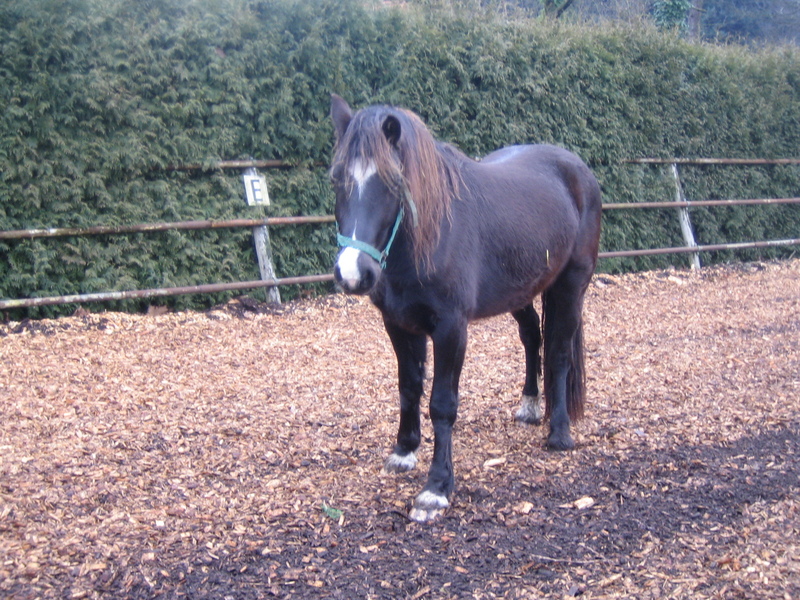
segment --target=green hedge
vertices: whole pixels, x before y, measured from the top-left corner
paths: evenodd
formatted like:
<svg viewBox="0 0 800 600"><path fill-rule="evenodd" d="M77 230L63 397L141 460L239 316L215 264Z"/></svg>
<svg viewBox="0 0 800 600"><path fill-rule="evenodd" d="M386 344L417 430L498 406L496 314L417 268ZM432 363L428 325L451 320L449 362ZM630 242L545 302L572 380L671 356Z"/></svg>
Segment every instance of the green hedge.
<svg viewBox="0 0 800 600"><path fill-rule="evenodd" d="M240 218L263 214L244 204L239 174L211 170L191 174L166 170L171 165L252 157L286 160L298 166L288 171L268 171L272 215L329 214L333 200L324 166L331 154L332 132L327 116L331 91L340 93L355 107L378 101L403 105L419 113L437 135L477 157L503 145L536 141L556 143L576 151L596 170L607 202L655 201L674 197L667 168L623 164L630 157L793 157L800 147L800 54L795 48L760 50L695 45L645 27L584 27L525 20L510 21L483 12L429 12L355 0L140 0L31 0L0 5L0 229L128 224L178 220ZM0 297L21 297L195 284L258 278L248 230L212 231L0 242ZM683 167L685 192L692 199L796 196L800 187L800 167ZM701 244L800 236L798 206L731 209L694 209L692 216ZM332 226L272 228L271 234L279 277L329 271L335 251ZM682 245L673 210L615 211L606 215L603 250ZM615 271L685 264L684 256L604 260L601 269ZM792 249L704 255L704 261L787 255ZM176 308L203 307L226 296L180 296L167 301ZM135 311L147 303L129 301L104 306ZM20 311L31 316L61 313L70 307Z"/></svg>

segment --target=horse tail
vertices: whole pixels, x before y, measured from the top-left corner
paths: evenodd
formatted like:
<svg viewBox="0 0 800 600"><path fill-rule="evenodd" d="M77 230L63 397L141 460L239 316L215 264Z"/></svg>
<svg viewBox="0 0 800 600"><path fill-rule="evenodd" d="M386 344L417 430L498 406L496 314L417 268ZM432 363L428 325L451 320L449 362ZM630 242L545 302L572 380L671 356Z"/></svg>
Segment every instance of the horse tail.
<svg viewBox="0 0 800 600"><path fill-rule="evenodd" d="M573 422L583 418L586 392L586 378L584 366L584 350L583 321L581 313L581 302L577 302L578 306L567 309L570 315L564 315L563 298L554 297L546 290L542 295L542 306L544 341L543 347L544 361L543 380L546 404L545 409L545 420L550 419L557 398L549 391L553 389L555 373L555 362L557 358L552 355L556 348L568 343L566 354L567 366L566 395L566 407L569 418ZM570 335L566 324L571 320L574 327L570 340L563 340L564 335Z"/></svg>
<svg viewBox="0 0 800 600"><path fill-rule="evenodd" d="M584 408L586 392L586 379L584 365L585 352L584 349L583 326L583 320L581 319L572 341L572 363L568 378L567 389L567 408L571 421L578 421L584 417Z"/></svg>

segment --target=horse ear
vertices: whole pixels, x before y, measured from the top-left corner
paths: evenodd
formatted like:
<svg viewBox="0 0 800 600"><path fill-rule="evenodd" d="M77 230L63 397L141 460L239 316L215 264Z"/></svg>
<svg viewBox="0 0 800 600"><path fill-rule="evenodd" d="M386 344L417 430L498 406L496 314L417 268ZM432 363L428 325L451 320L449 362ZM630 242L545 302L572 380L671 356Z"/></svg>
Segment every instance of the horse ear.
<svg viewBox="0 0 800 600"><path fill-rule="evenodd" d="M336 94L331 94L331 110L330 114L333 122L337 140L342 138L352 118L352 111L346 101Z"/></svg>
<svg viewBox="0 0 800 600"><path fill-rule="evenodd" d="M382 125L382 130L390 145L396 147L401 135L401 128L400 121L393 115L387 116Z"/></svg>

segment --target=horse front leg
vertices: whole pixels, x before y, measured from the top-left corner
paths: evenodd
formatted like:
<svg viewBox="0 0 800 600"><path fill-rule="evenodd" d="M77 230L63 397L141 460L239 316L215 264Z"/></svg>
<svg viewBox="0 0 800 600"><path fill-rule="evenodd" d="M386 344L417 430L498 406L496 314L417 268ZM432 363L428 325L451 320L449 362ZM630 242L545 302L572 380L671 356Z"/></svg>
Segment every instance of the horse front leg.
<svg viewBox="0 0 800 600"><path fill-rule="evenodd" d="M423 391L427 344L426 336L411 333L385 321L384 325L392 343L398 362L398 378L400 397L400 419L397 440L392 453L385 463L384 471L397 473L409 471L415 468L417 463L416 452L420 444L420 399Z"/></svg>
<svg viewBox="0 0 800 600"><path fill-rule="evenodd" d="M467 334L466 318L454 318L449 321L439 321L432 335L434 350L434 376L430 402L430 416L434 432L434 449L427 482L422 491L417 497L409 516L415 521L424 522L433 520L442 515L449 505L449 499L454 487L454 475L452 459L452 430L457 416L458 402L458 384L466 350Z"/></svg>

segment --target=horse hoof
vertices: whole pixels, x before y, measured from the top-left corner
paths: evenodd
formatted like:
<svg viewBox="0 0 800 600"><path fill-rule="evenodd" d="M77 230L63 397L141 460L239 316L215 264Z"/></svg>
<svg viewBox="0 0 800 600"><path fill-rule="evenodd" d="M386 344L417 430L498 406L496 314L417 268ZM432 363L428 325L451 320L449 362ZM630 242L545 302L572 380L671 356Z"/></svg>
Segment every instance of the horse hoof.
<svg viewBox="0 0 800 600"><path fill-rule="evenodd" d="M409 454L402 456L394 453L386 460L383 470L388 473L401 473L413 470L417 464L417 459L414 452L410 452Z"/></svg>
<svg viewBox="0 0 800 600"><path fill-rule="evenodd" d="M541 394L536 396L523 395L520 407L515 414L515 420L527 424L538 425L542 422L543 416L543 411L541 405Z"/></svg>
<svg viewBox="0 0 800 600"><path fill-rule="evenodd" d="M424 523L434 521L443 515L449 506L449 502L446 497L429 491L423 491L416 499L414 505L409 513L409 518L417 522Z"/></svg>
<svg viewBox="0 0 800 600"><path fill-rule="evenodd" d="M574 441L568 431L567 433L559 435L552 432L548 438L547 443L548 449L559 451L565 451L574 449L575 445Z"/></svg>

